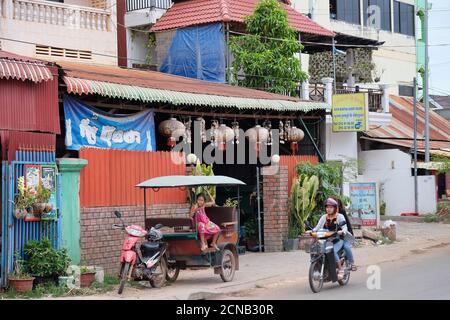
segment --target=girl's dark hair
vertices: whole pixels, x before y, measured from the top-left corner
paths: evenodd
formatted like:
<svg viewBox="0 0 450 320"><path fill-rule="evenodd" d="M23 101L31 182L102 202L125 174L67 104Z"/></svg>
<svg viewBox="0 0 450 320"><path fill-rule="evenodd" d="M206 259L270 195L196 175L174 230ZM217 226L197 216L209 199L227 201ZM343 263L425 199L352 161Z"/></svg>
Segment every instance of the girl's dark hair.
<svg viewBox="0 0 450 320"><path fill-rule="evenodd" d="M206 202L206 197L204 193L199 193L196 197L197 201L198 199L198 198L202 197Z"/></svg>

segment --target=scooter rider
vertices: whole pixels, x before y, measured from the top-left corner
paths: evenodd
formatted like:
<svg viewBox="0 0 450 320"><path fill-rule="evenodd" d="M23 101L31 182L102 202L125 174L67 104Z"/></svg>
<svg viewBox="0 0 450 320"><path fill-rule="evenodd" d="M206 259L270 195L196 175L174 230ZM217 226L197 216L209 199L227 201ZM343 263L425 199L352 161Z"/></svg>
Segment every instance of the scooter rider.
<svg viewBox="0 0 450 320"><path fill-rule="evenodd" d="M345 241L349 240L344 240L347 235L350 236L350 234L346 225L340 227L338 226L341 222L345 222L346 220L344 216L338 212L338 204L333 198L329 198L325 201L325 205L326 213L320 219L317 225L313 230L315 232L320 229L324 228L330 231L336 231L340 237L333 240L334 252L335 260L337 264L338 272L338 277L342 278L344 273L343 266L341 265L338 253L343 247L345 251L347 258L349 262L352 266L352 270L354 270L354 261L353 254L351 249L351 245L344 245Z"/></svg>

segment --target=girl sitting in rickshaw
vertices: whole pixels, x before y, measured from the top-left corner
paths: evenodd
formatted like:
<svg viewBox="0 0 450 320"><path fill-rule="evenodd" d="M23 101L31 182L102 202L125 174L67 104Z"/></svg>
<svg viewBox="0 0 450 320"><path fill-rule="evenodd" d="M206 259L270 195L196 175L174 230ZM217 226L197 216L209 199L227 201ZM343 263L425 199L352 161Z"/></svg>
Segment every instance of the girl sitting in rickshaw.
<svg viewBox="0 0 450 320"><path fill-rule="evenodd" d="M215 205L215 202L206 202L204 193L200 193L197 197L197 201L192 207L189 214L190 218L194 218L197 226L197 231L199 232L201 243L201 250L204 251L208 248L206 240L212 237L211 247L218 251L219 249L217 246L217 240L220 232L220 228L208 218L205 211L205 207L210 207Z"/></svg>

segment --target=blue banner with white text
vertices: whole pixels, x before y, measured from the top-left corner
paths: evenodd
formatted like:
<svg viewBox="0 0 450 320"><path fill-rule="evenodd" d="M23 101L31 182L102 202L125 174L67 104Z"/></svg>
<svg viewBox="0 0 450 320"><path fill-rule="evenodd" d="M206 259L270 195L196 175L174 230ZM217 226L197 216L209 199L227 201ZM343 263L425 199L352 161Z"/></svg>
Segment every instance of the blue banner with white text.
<svg viewBox="0 0 450 320"><path fill-rule="evenodd" d="M78 150L82 147L93 147L111 149L137 150L148 151L156 151L156 146L154 116L154 112L150 110L143 111L132 115L111 115L99 109L89 106L82 102L72 97L64 95L64 106L66 133L65 141L67 149L72 150Z"/></svg>

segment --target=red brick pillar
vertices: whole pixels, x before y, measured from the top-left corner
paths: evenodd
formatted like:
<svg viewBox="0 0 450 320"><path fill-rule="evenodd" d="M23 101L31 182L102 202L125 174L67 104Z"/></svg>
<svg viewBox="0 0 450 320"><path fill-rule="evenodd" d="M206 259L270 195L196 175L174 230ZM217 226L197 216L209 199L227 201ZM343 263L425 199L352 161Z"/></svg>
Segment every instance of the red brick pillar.
<svg viewBox="0 0 450 320"><path fill-rule="evenodd" d="M272 252L283 251L283 240L287 239L288 231L288 167L280 165L277 173L273 175L273 168L267 167L262 170L263 187L264 221L264 244L265 252Z"/></svg>

